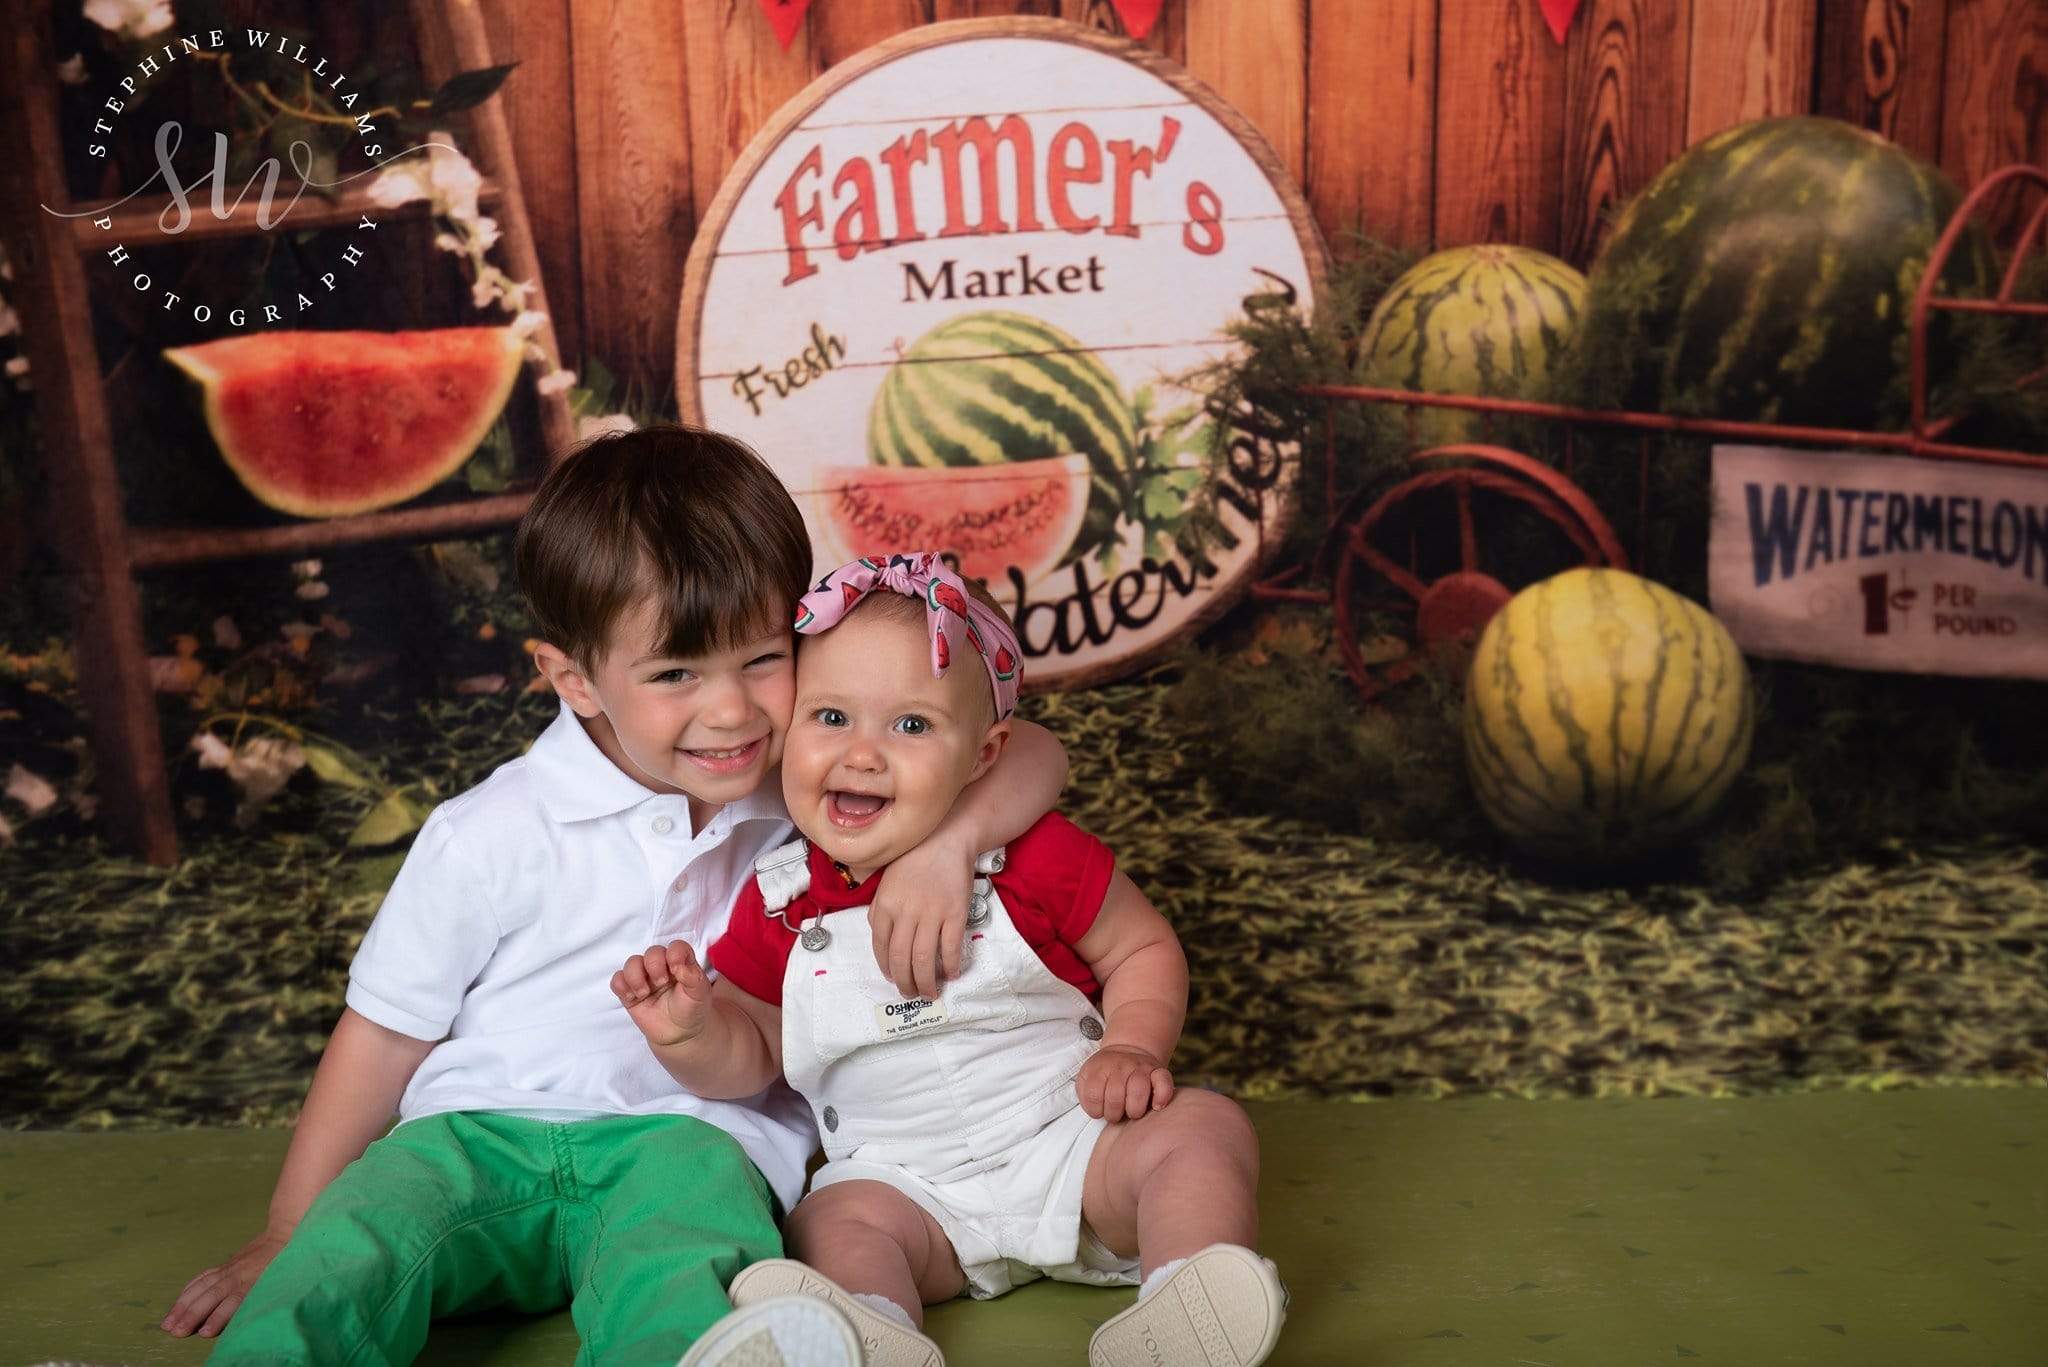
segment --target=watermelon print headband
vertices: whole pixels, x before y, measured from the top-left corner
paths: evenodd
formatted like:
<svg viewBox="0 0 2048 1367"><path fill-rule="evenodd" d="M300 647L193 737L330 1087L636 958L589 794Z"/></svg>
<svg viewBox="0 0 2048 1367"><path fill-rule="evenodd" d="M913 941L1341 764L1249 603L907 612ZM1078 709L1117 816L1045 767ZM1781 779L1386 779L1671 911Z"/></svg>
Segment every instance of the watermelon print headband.
<svg viewBox="0 0 2048 1367"><path fill-rule="evenodd" d="M890 555L885 562L867 556L836 568L798 601L793 629L800 634L818 634L830 629L870 592L891 591L925 601L931 635L933 676L942 678L954 655L964 644L978 652L988 673L997 721L1006 719L1013 713L1021 679L1020 645L1007 622L968 595L964 582L946 567L936 552Z"/></svg>

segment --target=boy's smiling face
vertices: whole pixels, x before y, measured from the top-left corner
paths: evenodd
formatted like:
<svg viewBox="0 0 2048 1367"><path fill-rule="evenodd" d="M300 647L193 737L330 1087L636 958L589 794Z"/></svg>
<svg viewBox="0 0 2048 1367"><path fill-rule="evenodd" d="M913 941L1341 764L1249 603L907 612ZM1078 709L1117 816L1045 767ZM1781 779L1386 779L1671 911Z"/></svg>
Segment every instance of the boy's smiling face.
<svg viewBox="0 0 2048 1367"><path fill-rule="evenodd" d="M791 632L785 625L757 631L737 645L689 658L661 655L657 602L649 597L621 617L602 660L593 667L570 662L551 646L536 651L545 673L581 718L602 752L623 771L654 792L687 794L692 800L693 824L700 826L713 809L750 794L778 761L791 713L795 682Z"/></svg>
<svg viewBox="0 0 2048 1367"><path fill-rule="evenodd" d="M804 640L798 672L796 705L783 753L783 788L792 819L804 835L861 879L919 845L945 818L962 789L994 763L1009 735L1008 722L991 723L987 681L978 659L959 656L942 678L932 678L930 640L921 605L913 617L875 607L858 608L834 628Z"/></svg>

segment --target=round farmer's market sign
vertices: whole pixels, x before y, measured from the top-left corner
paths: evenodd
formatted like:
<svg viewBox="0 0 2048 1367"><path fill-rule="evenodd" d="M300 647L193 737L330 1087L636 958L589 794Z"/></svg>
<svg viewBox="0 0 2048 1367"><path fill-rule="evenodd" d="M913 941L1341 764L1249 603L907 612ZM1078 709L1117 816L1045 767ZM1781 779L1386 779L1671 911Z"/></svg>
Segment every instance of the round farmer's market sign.
<svg viewBox="0 0 2048 1367"><path fill-rule="evenodd" d="M690 255L679 323L677 387L686 419L742 437L776 467L806 514L819 571L875 551L941 550L989 588L1017 622L1029 686L1069 686L1121 675L1221 612L1248 586L1262 549L1279 540L1297 454L1219 420L1191 375L1233 352L1225 327L1262 301L1312 301L1326 274L1325 251L1300 193L1256 129L1183 70L1145 47L1055 20L998 19L927 25L838 65L782 108L751 144L711 206ZM1207 487L1222 527L1204 541L1189 540L1188 508ZM1209 450L1229 453L1212 485Z"/></svg>

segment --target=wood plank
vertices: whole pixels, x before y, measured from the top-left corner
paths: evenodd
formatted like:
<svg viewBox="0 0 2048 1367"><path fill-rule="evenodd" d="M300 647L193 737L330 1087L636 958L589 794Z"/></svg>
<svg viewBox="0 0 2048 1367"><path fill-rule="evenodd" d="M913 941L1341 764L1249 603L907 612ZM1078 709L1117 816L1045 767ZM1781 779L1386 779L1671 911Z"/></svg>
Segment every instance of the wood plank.
<svg viewBox="0 0 2048 1367"><path fill-rule="evenodd" d="M2048 7L2039 0L1952 0L1947 35L1945 112L1940 164L1966 191L1990 172L2017 161L2048 168ZM2018 227L2023 205L2010 193L1997 211L1981 220L2002 242Z"/></svg>
<svg viewBox="0 0 2048 1367"><path fill-rule="evenodd" d="M340 518L249 528L174 528L140 529L133 533L132 564L137 572L239 559L298 556L350 546L398 541L444 540L479 535L490 530L516 524L531 504L532 491L519 491L419 508L404 508Z"/></svg>
<svg viewBox="0 0 2048 1367"><path fill-rule="evenodd" d="M1555 181L1562 154L1564 56L1548 31L1535 0L1441 0L1440 31L1456 38L1441 45L1438 67L1434 232L1437 247L1483 242L1509 242L1553 252L1559 251L1559 197Z"/></svg>
<svg viewBox="0 0 2048 1367"><path fill-rule="evenodd" d="M563 108L573 108L570 0L501 0L481 8L493 59L499 63L519 63L500 93L519 166L535 249L550 296L559 345L570 366L580 364L584 335L575 136L564 136Z"/></svg>
<svg viewBox="0 0 2048 1367"><path fill-rule="evenodd" d="M821 71L807 21L786 51L782 50L754 0L705 0L684 8L685 59L692 78L689 84L691 182L698 216L708 209L725 177L751 139L774 112ZM687 237L672 243L679 259L687 252ZM655 8L672 13L672 7L657 2ZM665 363L672 373L673 354Z"/></svg>
<svg viewBox="0 0 2048 1367"><path fill-rule="evenodd" d="M1187 68L1241 112L1263 134L1297 182L1304 180L1307 106L1307 9L1305 0L1271 0L1255 5L1233 4L1228 0L1185 0Z"/></svg>
<svg viewBox="0 0 2048 1367"><path fill-rule="evenodd" d="M1690 0L1593 0L1581 12L1566 51L1565 148L1561 211L1562 256L1582 269L1595 257L1612 215L1684 149Z"/></svg>
<svg viewBox="0 0 2048 1367"><path fill-rule="evenodd" d="M1817 22L1817 0L1717 0L1695 5L1692 16L1687 108L1686 144L1690 146L1727 127L1763 117L1811 112L1813 67Z"/></svg>
<svg viewBox="0 0 2048 1367"><path fill-rule="evenodd" d="M1175 0L1167 0L1150 32L1143 41L1145 45L1181 64L1186 65L1187 43L1186 10ZM1060 17L1095 30L1125 37L1130 36L1111 0L1060 0L1058 11Z"/></svg>
<svg viewBox="0 0 2048 1367"><path fill-rule="evenodd" d="M129 573L129 545L84 267L62 222L33 206L68 207L53 60L49 50L50 4L43 0L0 33L0 54L11 59L9 77L0 83L0 126L18 130L24 155L0 157L0 224L16 274L8 290L21 318L49 487L53 539L67 570L79 686L99 774L104 828L111 838L156 865L175 863L177 852L161 733L147 663L138 591Z"/></svg>
<svg viewBox="0 0 2048 1367"><path fill-rule="evenodd" d="M182 244L257 235L270 230L261 220L268 206L272 228L282 231L305 231L354 224L366 213L381 223L425 216L428 206L421 200L391 208L379 206L371 198L368 178L347 185L331 201L301 190L299 182L280 182L272 206L257 198L244 198L229 206L226 217L218 217L203 198L192 208L193 195L187 198L192 214L179 236ZM175 203L166 196L132 201L104 216L112 225L102 230L94 218L80 217L67 221L76 250L91 256L112 243L151 239ZM479 207L495 210L503 202L502 190L487 179L479 192Z"/></svg>
<svg viewBox="0 0 2048 1367"><path fill-rule="evenodd" d="M690 99L699 83L687 62L673 5L664 0L590 0L572 7L573 127L586 348L623 382L660 395L669 383L673 364L675 302L680 297L683 263L695 221Z"/></svg>
<svg viewBox="0 0 2048 1367"><path fill-rule="evenodd" d="M1004 17L1022 15L1030 16L1057 17L1060 9L1060 0L934 0L934 18L941 21L974 18Z"/></svg>
<svg viewBox="0 0 2048 1367"><path fill-rule="evenodd" d="M1433 236L1438 25L1438 0L1387 0L1373 4L1317 4L1310 13L1306 166L1309 197L1322 228L1337 256L1348 255L1353 230L1414 250L1428 250Z"/></svg>
<svg viewBox="0 0 2048 1367"><path fill-rule="evenodd" d="M1938 161L1941 151L1943 76L1948 0L1820 0L1820 53L1816 111L1880 133L1925 160Z"/></svg>
<svg viewBox="0 0 2048 1367"><path fill-rule="evenodd" d="M931 7L927 0L825 0L812 6L806 18L821 71L881 40L931 21Z"/></svg>

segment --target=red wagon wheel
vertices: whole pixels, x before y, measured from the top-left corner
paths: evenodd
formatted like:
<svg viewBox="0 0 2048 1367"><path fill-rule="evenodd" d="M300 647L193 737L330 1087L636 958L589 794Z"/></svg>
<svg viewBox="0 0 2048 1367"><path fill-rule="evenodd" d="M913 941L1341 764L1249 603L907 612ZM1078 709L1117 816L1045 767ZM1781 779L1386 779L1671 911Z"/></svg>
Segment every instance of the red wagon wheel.
<svg viewBox="0 0 2048 1367"><path fill-rule="evenodd" d="M1367 701L1416 670L1415 655L1376 670L1365 658L1351 620L1353 581L1374 573L1414 603L1416 640L1426 655L1470 647L1491 618L1516 591L1484 568L1473 510L1473 491L1484 491L1526 507L1561 531L1588 565L1626 568L1627 557L1609 523L1583 491L1560 472L1507 448L1482 444L1454 444L1418 453L1409 463L1416 472L1381 494L1357 517L1348 507L1333 525L1324 564L1335 558L1334 613L1339 647L1356 688ZM1429 580L1375 544L1374 535L1394 507L1448 490L1455 502L1459 537L1458 569ZM1372 492L1368 489L1353 501L1353 508Z"/></svg>

